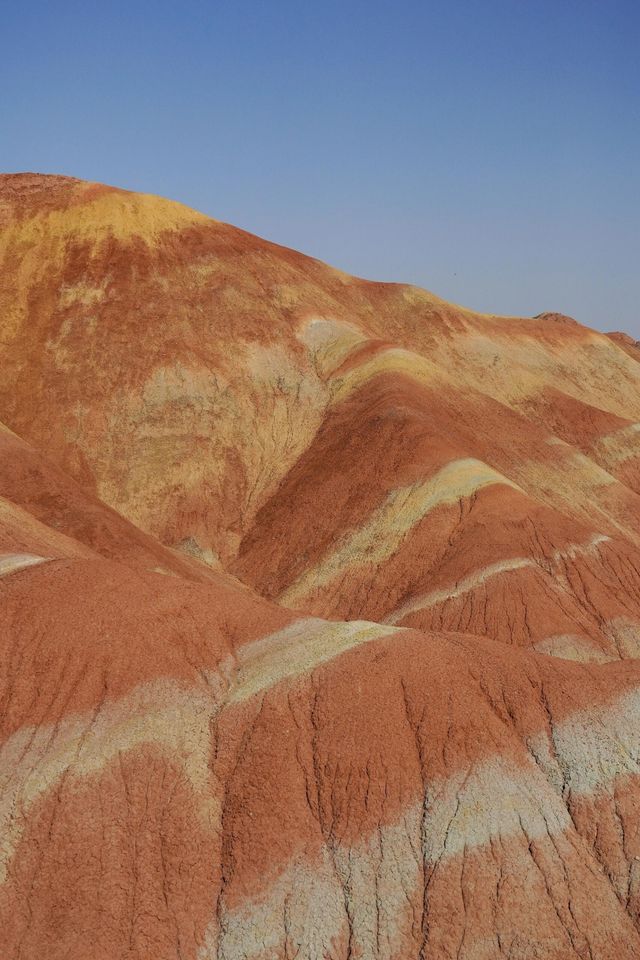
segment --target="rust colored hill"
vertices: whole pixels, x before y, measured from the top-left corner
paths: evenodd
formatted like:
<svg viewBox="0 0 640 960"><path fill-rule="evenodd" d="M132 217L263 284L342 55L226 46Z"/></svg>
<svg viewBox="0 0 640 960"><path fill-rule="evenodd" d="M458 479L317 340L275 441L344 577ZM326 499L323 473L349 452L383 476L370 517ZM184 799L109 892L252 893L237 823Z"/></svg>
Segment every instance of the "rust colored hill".
<svg viewBox="0 0 640 960"><path fill-rule="evenodd" d="M637 345L623 335L602 335L556 313L525 319L479 315L410 286L366 282L166 200L66 178L26 174L0 177L0 715L0 936L3 960L357 960L532 960L632 960L640 955L640 378Z"/></svg>

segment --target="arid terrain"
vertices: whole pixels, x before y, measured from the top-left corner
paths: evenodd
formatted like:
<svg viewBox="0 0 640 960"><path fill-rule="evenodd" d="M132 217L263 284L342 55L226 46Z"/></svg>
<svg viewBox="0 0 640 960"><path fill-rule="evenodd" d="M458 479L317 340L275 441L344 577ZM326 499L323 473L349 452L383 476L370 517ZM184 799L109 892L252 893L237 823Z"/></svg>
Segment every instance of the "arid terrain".
<svg viewBox="0 0 640 960"><path fill-rule="evenodd" d="M640 955L640 346L624 334L603 335L555 312L524 319L477 314L410 285L367 282L167 200L64 177L20 174L0 178L0 959L9 960L636 960Z"/></svg>

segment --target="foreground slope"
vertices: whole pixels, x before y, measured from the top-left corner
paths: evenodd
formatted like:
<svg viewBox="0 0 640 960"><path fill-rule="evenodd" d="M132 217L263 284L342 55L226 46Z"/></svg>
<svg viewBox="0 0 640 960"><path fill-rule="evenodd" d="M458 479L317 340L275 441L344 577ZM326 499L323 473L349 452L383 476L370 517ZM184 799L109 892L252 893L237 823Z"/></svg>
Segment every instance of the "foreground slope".
<svg viewBox="0 0 640 960"><path fill-rule="evenodd" d="M0 638L7 671L2 683L2 874L0 912L6 957L96 958L465 957L633 958L640 950L638 685L640 664L579 665L543 655L509 651L501 644L463 635L425 634L360 621L344 624L298 618L230 586L198 585L148 572L133 572L111 561L69 558L26 567L3 577Z"/></svg>
<svg viewBox="0 0 640 960"><path fill-rule="evenodd" d="M556 313L525 319L480 316L411 287L362 281L165 200L65 178L18 175L0 178L0 490L0 923L4 959L181 960L307 958L630 960L640 955L640 512L638 360L633 342L595 333Z"/></svg>

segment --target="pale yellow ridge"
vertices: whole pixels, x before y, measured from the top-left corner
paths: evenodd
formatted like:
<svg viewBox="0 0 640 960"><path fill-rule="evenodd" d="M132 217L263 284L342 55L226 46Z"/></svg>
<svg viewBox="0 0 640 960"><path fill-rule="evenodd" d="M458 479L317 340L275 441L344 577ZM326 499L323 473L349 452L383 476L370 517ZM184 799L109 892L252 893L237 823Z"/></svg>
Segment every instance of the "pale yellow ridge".
<svg viewBox="0 0 640 960"><path fill-rule="evenodd" d="M331 382L331 399L334 404L343 400L365 383L379 374L391 372L407 376L422 384L441 384L446 378L442 370L437 364L415 352L398 347L391 347L378 353L341 375L337 375Z"/></svg>
<svg viewBox="0 0 640 960"><path fill-rule="evenodd" d="M236 683L230 693L229 702L242 701L281 682L310 672L320 665L329 661L357 646L402 632L403 628L391 627L367 621L329 622L314 618L309 618L296 622L272 635L241 648L237 652L239 669Z"/></svg>
<svg viewBox="0 0 640 960"><path fill-rule="evenodd" d="M25 568L45 562L51 558L28 554L0 554L0 578Z"/></svg>
<svg viewBox="0 0 640 960"><path fill-rule="evenodd" d="M412 528L432 510L439 506L454 503L491 484L501 484L516 489L520 489L516 484L481 461L470 458L450 462L436 474L428 479L391 491L382 505L376 509L361 528L344 536L329 555L316 566L305 572L280 595L279 601L286 605L295 605L317 588L322 587L338 577L354 564L380 564L394 554Z"/></svg>
<svg viewBox="0 0 640 960"><path fill-rule="evenodd" d="M533 557L514 557L488 565L470 574L451 585L411 598L386 617L385 622L395 624L412 613L461 596L475 589L494 577L523 568L539 568L543 565ZM611 539L603 534L596 534L584 544L572 544L561 550L555 551L550 558L551 562L556 563L563 559L572 559L579 555L591 553L600 543L607 542Z"/></svg>

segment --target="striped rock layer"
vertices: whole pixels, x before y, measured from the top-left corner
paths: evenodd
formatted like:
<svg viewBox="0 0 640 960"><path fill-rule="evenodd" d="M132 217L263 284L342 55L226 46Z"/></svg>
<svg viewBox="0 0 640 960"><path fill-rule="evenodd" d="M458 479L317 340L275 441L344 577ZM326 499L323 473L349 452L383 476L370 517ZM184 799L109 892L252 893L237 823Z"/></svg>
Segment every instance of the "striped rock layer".
<svg viewBox="0 0 640 960"><path fill-rule="evenodd" d="M62 177L0 176L0 955L3 960L548 960L636 960L640 944L640 347L623 334L601 335L555 313L524 319L479 315L410 286L366 282L166 200Z"/></svg>

